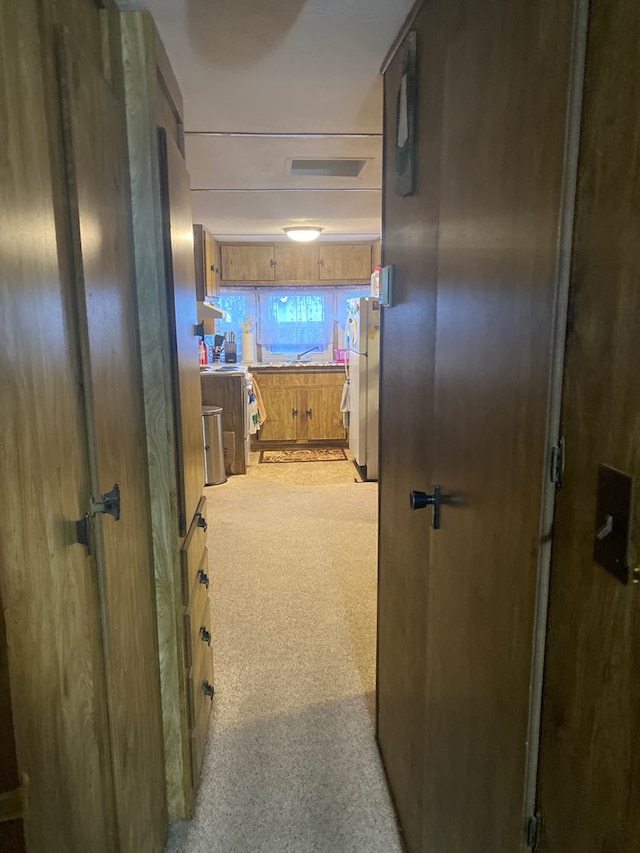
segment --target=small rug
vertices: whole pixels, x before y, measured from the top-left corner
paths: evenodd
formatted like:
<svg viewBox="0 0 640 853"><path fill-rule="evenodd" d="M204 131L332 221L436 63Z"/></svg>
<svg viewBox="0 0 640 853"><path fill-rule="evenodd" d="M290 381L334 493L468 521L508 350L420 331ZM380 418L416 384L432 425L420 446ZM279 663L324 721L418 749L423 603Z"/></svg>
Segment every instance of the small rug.
<svg viewBox="0 0 640 853"><path fill-rule="evenodd" d="M347 458L343 448L293 448L295 449L271 450L264 450L260 452L260 463L316 462L344 461Z"/></svg>

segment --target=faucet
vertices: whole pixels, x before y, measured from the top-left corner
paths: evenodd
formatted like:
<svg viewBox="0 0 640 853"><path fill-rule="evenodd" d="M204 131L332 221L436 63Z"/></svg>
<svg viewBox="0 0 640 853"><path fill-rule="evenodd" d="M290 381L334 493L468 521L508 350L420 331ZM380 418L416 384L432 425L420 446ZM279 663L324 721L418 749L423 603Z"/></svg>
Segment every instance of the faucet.
<svg viewBox="0 0 640 853"><path fill-rule="evenodd" d="M303 352L298 354L297 357L298 360L301 360L303 356L315 350L320 350L319 346L315 346Z"/></svg>

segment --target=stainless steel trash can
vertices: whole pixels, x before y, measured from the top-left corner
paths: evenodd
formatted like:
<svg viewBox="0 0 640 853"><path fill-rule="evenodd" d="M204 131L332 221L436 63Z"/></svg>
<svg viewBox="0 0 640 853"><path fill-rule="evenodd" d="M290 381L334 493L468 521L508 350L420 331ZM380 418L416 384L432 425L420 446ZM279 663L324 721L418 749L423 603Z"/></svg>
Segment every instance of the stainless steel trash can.
<svg viewBox="0 0 640 853"><path fill-rule="evenodd" d="M225 469L222 424L222 415L223 409L219 407L203 407L202 412L204 448L204 461L205 485L215 485L224 483L227 479Z"/></svg>

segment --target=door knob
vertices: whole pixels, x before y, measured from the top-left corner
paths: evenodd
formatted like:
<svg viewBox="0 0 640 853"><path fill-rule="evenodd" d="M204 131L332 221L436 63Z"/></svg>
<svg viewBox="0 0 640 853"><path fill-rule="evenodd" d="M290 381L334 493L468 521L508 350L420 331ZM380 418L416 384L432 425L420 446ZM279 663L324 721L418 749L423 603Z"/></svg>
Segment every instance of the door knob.
<svg viewBox="0 0 640 853"><path fill-rule="evenodd" d="M410 491L410 505L412 510L417 510L425 508L428 506L433 506L433 514L432 525L434 529L440 529L441 488L439 485L434 485L432 495L422 491Z"/></svg>

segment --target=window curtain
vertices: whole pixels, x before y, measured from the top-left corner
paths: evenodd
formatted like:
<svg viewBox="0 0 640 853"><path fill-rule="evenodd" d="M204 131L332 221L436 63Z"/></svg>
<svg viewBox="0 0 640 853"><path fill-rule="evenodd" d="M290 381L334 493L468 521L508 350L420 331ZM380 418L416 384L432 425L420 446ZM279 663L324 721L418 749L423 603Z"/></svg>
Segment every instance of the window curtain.
<svg viewBox="0 0 640 853"><path fill-rule="evenodd" d="M317 346L324 350L333 340L333 295L332 291L307 290L298 289L294 290L281 290L277 292L259 292L259 341L263 346L272 347L277 346L303 348L309 346Z"/></svg>

